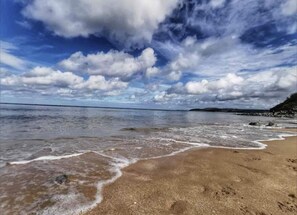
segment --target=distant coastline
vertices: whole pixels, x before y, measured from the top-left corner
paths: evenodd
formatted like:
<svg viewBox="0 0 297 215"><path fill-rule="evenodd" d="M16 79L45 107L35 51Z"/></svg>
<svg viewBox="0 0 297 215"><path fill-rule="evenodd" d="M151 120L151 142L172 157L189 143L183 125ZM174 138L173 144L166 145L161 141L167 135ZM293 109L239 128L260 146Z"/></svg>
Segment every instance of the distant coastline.
<svg viewBox="0 0 297 215"><path fill-rule="evenodd" d="M245 109L229 108L196 108L194 109L190 109L190 111L194 111L209 112L224 112L241 113L260 113L269 112L269 110L265 109Z"/></svg>
<svg viewBox="0 0 297 215"><path fill-rule="evenodd" d="M240 115L255 116L279 117L287 117L292 118L297 117L297 93L293 93L284 101L269 109L249 109L229 108L207 108L199 109L201 108L193 109L189 110L191 111L195 111L212 112L228 112L235 113Z"/></svg>

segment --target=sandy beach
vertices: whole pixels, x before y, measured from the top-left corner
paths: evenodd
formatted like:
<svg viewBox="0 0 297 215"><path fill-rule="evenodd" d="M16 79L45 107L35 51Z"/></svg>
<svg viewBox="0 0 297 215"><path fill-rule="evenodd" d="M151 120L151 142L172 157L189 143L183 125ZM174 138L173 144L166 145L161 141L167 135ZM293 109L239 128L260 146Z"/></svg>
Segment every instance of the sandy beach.
<svg viewBox="0 0 297 215"><path fill-rule="evenodd" d="M297 137L289 137L284 140L270 141L265 142L268 146L263 150L244 150L208 148L188 151L171 157L140 161L123 169L123 176L113 183L105 187L103 193L104 198L102 203L86 214L90 215L101 214L201 214L225 214L266 215L297 214Z"/></svg>
<svg viewBox="0 0 297 215"><path fill-rule="evenodd" d="M297 0L129 0L0 0L0 215L220 215L297 215L297 47L296 32Z"/></svg>

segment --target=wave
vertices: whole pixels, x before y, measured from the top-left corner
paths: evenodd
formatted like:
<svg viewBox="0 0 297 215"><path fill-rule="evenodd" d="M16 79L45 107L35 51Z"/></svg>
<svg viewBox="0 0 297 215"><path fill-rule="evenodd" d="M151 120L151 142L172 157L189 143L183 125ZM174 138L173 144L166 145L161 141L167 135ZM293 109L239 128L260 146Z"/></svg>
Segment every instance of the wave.
<svg viewBox="0 0 297 215"><path fill-rule="evenodd" d="M69 158L79 156L85 153L75 153L73 154L64 155L58 156L42 156L31 160L27 160L19 161L8 162L9 165L19 165L26 164L37 161L42 161L57 160Z"/></svg>

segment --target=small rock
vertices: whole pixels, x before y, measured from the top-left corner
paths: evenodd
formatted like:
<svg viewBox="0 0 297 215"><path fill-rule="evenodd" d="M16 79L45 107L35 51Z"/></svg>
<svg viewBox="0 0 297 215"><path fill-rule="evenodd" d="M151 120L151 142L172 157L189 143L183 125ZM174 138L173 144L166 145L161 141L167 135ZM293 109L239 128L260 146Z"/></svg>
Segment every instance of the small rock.
<svg viewBox="0 0 297 215"><path fill-rule="evenodd" d="M250 122L249 125L254 126L260 126L260 123L258 122Z"/></svg>
<svg viewBox="0 0 297 215"><path fill-rule="evenodd" d="M62 175L60 175L55 178L55 182L59 184L65 184L68 180L68 176L64 174Z"/></svg>
<svg viewBox="0 0 297 215"><path fill-rule="evenodd" d="M275 126L275 123L271 122L267 122L269 123L265 126Z"/></svg>

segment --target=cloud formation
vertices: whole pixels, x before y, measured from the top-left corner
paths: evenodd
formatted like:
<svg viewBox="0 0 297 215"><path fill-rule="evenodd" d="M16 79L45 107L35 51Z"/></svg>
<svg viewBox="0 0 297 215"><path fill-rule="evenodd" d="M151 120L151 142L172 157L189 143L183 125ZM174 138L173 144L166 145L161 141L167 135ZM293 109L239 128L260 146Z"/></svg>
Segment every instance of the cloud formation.
<svg viewBox="0 0 297 215"><path fill-rule="evenodd" d="M243 99L256 98L275 97L279 96L283 94L285 96L297 90L297 67L290 68L276 68L254 74L240 74L230 73L223 77L219 79L212 80L208 80L204 79L200 81L190 81L184 84L179 83L171 87L167 92L169 94L196 95L200 96L201 101L206 100L228 100Z"/></svg>
<svg viewBox="0 0 297 215"><path fill-rule="evenodd" d="M293 44L290 43L280 47L271 47L264 49L256 49L251 45L241 43L238 37L209 38L202 41L197 40L195 37L188 37L178 45L176 45L175 50L178 50L174 56L164 68L165 73L168 74L168 79L177 81L181 79L183 75L207 76L212 77L216 76L219 77L233 72L256 71L266 70L269 68L277 67L284 64L289 65L295 64L296 48Z"/></svg>
<svg viewBox="0 0 297 215"><path fill-rule="evenodd" d="M128 85L128 83L120 81L118 78L114 78L107 80L104 76L98 75L92 75L85 79L83 77L76 75L71 72L63 72L59 70L55 70L51 68L45 67L35 67L30 71L21 75L8 75L1 79L1 85L3 86L3 90L11 89L26 90L30 90L37 93L45 94L48 89L51 93L54 89L57 93L61 93L62 96L67 95L67 96L71 95L80 94L85 91L94 91L91 93L106 92L112 92L121 89L125 89ZM64 93L67 92L67 94Z"/></svg>
<svg viewBox="0 0 297 215"><path fill-rule="evenodd" d="M140 46L151 41L154 31L157 30L158 26L172 11L177 6L178 0L120 0L111 0L107 1L103 0L53 0L49 1L45 0L33 0L27 4L23 11L24 16L30 19L42 22L48 29L56 34L67 38L80 36L87 37L90 35L99 35L107 37L112 42L121 44L127 47L134 46Z"/></svg>
<svg viewBox="0 0 297 215"><path fill-rule="evenodd" d="M296 16L297 12L297 2L294 0L286 0L282 5L281 10L282 8L282 13L285 15L290 16L295 14Z"/></svg>
<svg viewBox="0 0 297 215"><path fill-rule="evenodd" d="M62 61L59 64L63 69L81 74L85 73L91 75L101 75L109 77L117 77L125 80L130 78L138 73L145 72L147 71L148 75L151 75L156 72L152 67L154 66L157 60L153 49L149 48L145 48L142 52L140 56L136 57L122 51L118 51L112 50L106 53L102 52L99 52L95 54L89 54L85 56L81 52L77 52L71 55L69 58Z"/></svg>
<svg viewBox="0 0 297 215"><path fill-rule="evenodd" d="M3 41L0 40L0 64L11 67L15 69L24 69L26 66L28 62L13 54L13 51L17 50L18 48L12 44L7 42Z"/></svg>
<svg viewBox="0 0 297 215"><path fill-rule="evenodd" d="M12 22L24 31L36 32L36 41L30 41L34 47L21 42L19 48L9 43L1 42L1 89L4 92L33 95L55 95L59 98L91 98L100 101L104 97L108 101L131 103L139 103L144 106L159 104L166 108L171 105L181 108L207 106L243 106L255 104L255 107L271 106L297 90L296 63L297 53L296 49L297 41L296 37L297 27L295 18L297 11L296 1L292 0L213 0L205 1L183 0L125 0L121 1L91 0L34 0L22 1L22 15ZM28 60L36 62L27 67L27 61L18 56L28 56ZM51 47L48 54L40 47ZM31 56L30 49L40 50ZM70 47L61 46L65 41ZM46 29L35 23L40 22ZM32 28L26 29L27 23ZM112 44L105 42L107 38ZM24 53L21 48L27 49Z"/></svg>

